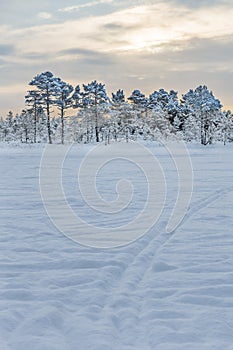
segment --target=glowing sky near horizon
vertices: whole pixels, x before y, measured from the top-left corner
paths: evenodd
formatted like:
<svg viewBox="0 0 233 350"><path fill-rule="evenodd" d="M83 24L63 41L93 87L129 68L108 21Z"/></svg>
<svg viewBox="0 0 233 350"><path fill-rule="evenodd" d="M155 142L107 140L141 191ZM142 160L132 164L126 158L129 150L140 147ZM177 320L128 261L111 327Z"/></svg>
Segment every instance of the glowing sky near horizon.
<svg viewBox="0 0 233 350"><path fill-rule="evenodd" d="M49 70L64 80L74 85L90 82L95 79L105 83L109 94L121 87L128 94L136 88L147 94L162 87L168 90L175 89L181 94L201 84L207 85L221 101L226 109L233 107L233 26L232 22L233 14L232 0L168 0L162 1L150 0L146 1L130 0L60 0L54 1L50 0L26 0L22 1L10 0L0 4L0 67L1 71L0 88L0 115L5 115L10 109L18 113L24 106L24 96L28 88L27 84L36 74Z"/></svg>

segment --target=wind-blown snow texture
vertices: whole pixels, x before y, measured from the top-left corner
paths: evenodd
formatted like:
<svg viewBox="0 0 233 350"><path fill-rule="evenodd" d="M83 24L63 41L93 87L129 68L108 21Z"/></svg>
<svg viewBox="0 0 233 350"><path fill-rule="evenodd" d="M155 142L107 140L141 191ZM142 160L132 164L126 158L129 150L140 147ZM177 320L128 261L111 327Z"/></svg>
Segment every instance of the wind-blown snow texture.
<svg viewBox="0 0 233 350"><path fill-rule="evenodd" d="M182 223L171 236L164 232L166 218L173 205L172 200L176 193L175 178L175 170L163 147L151 144L150 148L160 160L166 174L170 193L170 200L166 205L166 209L156 228L140 239L128 246L112 249L93 249L81 246L65 237L55 228L47 216L40 197L39 186L39 170L42 147L1 147L0 208L1 217L0 228L1 232L0 241L1 256L0 262L0 350L112 350L188 350L232 349L233 339L233 220L232 216L233 198L233 176L232 145L223 146L219 145L207 147L189 146L194 172L194 192L190 209ZM75 146L70 153L67 165L71 172L90 146ZM69 193L72 186L68 171L64 181Z"/></svg>

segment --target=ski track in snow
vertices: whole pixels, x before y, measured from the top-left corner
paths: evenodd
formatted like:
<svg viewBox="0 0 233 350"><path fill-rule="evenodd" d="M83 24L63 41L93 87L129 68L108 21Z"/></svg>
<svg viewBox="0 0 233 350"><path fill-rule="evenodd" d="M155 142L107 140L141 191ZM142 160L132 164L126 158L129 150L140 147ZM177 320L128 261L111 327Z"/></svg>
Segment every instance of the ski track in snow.
<svg viewBox="0 0 233 350"><path fill-rule="evenodd" d="M150 146L156 152L168 174L168 189L170 190L165 209L159 221L151 231L136 241L124 247L112 249L97 249L85 247L73 242L59 232L52 224L47 216L40 198L38 178L42 147L0 147L1 164L0 201L1 227L0 247L0 350L86 350L131 350L135 349L156 350L188 350L233 349L233 261L232 252L233 238L232 231L233 223L232 212L233 202L232 195L233 189L232 182L233 166L231 145L224 146L218 145L205 148L191 145L190 150L194 172L194 191L189 210L181 223L172 234L165 233L166 223L171 211L176 192L174 183L175 171L162 147ZM80 153L81 157L85 152L85 146L76 146L70 157L67 169Z"/></svg>

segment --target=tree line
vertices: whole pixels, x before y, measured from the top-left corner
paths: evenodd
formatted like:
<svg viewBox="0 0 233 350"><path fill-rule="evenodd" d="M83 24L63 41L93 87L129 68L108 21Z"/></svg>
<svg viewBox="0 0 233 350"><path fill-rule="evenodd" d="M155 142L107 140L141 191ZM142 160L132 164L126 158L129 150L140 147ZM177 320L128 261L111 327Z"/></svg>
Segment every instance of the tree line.
<svg viewBox="0 0 233 350"><path fill-rule="evenodd" d="M55 142L86 142L103 142L108 143L112 140L135 140L139 138L154 140L179 138L189 142L195 141L205 145L218 141L225 142L233 142L233 120L231 111L224 111L220 102L206 86L198 86L195 90L191 89L179 99L177 92L173 90L169 91L162 89L152 92L148 97L139 90L134 90L128 98L125 97L124 91L120 89L108 96L104 84L94 81L74 87L55 76L50 72L45 72L35 76L29 83L30 88L25 97L25 107L20 114L15 115L10 111L5 119L0 118L0 141L6 142L17 141L29 143L46 142L50 143ZM67 110L73 110L73 116L67 116ZM51 116L55 109L56 116Z"/></svg>

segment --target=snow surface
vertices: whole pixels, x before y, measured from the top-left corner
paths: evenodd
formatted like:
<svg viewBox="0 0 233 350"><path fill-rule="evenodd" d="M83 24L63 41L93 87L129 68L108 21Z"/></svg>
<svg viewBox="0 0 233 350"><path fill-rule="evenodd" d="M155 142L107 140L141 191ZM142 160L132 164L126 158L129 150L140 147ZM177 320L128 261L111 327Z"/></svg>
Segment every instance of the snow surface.
<svg viewBox="0 0 233 350"><path fill-rule="evenodd" d="M119 248L105 249L88 248L70 240L55 228L47 215L40 196L39 181L40 161L44 146L28 146L20 147L0 146L1 167L0 176L0 216L0 350L7 350L140 350L208 350L233 349L233 219L232 215L233 199L233 178L232 145L218 145L203 147L196 145L189 146L194 172L194 189L190 209L179 227L171 234L165 233L165 225L176 196L176 170L163 146L146 144L159 159L166 175L169 194L160 220L151 231L133 243ZM85 214L85 205L79 202L75 188L77 166L91 146L87 145L76 145L67 156L63 180L68 199L75 209L82 207ZM100 186L107 197L109 183L103 180ZM138 177L139 187L144 190L143 178ZM89 212L89 217L93 222L97 219ZM105 221L103 216L102 225L115 224Z"/></svg>

